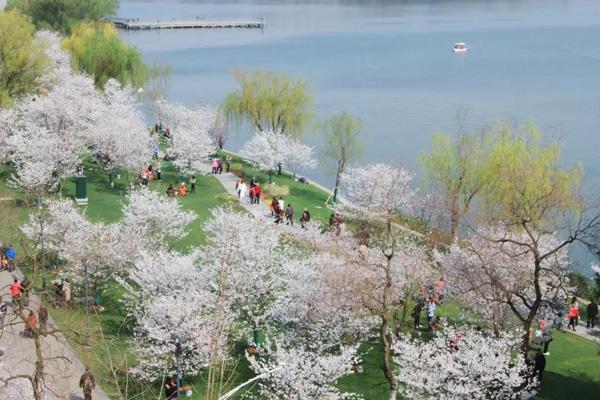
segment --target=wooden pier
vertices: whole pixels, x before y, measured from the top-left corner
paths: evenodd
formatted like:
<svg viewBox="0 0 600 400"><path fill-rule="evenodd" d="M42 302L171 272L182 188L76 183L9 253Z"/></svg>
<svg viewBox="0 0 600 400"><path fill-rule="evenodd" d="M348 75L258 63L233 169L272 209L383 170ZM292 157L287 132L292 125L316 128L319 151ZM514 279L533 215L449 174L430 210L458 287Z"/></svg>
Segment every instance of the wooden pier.
<svg viewBox="0 0 600 400"><path fill-rule="evenodd" d="M234 20L214 21L202 20L180 21L157 21L155 22L141 21L134 19L119 18L112 21L117 28L128 30L141 30L164 29L212 29L235 28L264 28L264 19L256 20Z"/></svg>

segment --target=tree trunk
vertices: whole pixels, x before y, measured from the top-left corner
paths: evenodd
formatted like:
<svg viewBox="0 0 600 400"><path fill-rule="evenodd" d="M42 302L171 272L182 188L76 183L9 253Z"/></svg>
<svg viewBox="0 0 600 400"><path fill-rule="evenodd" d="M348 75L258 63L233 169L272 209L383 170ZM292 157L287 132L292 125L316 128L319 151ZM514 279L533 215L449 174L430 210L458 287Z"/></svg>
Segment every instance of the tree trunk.
<svg viewBox="0 0 600 400"><path fill-rule="evenodd" d="M335 203L337 200L337 196L339 188L341 181L341 176L343 172L344 165L342 163L338 163L338 168L336 173L336 177L335 184L333 192L333 202Z"/></svg>
<svg viewBox="0 0 600 400"><path fill-rule="evenodd" d="M391 357L391 344L387 334L388 328L388 319L387 315L383 315L380 327L380 339L383 345L384 351L384 372L385 376L389 383L390 391L390 400L396 400L397 383L393 371Z"/></svg>
<svg viewBox="0 0 600 400"><path fill-rule="evenodd" d="M453 196L451 203L451 223L450 232L451 240L454 240L457 234L459 222L460 222L461 214L459 209L458 200L458 196Z"/></svg>

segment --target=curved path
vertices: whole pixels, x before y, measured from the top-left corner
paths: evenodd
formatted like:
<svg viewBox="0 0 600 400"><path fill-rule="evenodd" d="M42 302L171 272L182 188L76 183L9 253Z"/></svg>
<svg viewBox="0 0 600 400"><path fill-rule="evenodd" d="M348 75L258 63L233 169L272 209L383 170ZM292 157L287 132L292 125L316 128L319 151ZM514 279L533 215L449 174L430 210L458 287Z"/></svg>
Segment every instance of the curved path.
<svg viewBox="0 0 600 400"><path fill-rule="evenodd" d="M75 353L62 333L51 335L42 338L42 351L44 355L45 371L45 384L49 390L47 398L51 400L83 400L83 394L79 386L79 379L84 371L84 366ZM36 357L33 339L21 336L24 326L23 322L13 312L10 305L5 320L6 327L0 333L0 346L6 351L3 359L15 374L32 374ZM10 302L10 296L7 286L16 278L21 280L23 276L18 269L12 273L4 271L0 272L0 292L3 302ZM37 295L31 294L28 308L37 313L40 303ZM109 400L108 396L98 387L93 394L93 400ZM48 323L48 330L55 329L55 324L50 316ZM24 400L20 399L1 399L4 400Z"/></svg>

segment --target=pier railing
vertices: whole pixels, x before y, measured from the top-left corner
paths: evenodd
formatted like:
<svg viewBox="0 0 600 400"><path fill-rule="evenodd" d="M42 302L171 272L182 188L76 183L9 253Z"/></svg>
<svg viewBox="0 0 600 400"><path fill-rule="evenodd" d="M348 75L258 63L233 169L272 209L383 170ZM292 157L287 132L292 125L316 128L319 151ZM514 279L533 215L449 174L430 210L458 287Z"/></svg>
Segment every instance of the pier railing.
<svg viewBox="0 0 600 400"><path fill-rule="evenodd" d="M265 23L264 18L253 20L208 20L198 19L186 21L143 21L133 18L116 18L111 21L118 28L128 30L172 29L211 29L234 28L264 28Z"/></svg>

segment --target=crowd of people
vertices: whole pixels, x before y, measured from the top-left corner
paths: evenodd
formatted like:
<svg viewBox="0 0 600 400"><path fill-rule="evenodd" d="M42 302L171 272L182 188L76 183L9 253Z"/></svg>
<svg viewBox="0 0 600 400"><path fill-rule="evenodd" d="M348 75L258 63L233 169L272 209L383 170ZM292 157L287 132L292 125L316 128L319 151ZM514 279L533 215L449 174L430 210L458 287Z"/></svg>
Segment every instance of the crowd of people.
<svg viewBox="0 0 600 400"><path fill-rule="evenodd" d="M292 204L284 201L283 196L273 196L269 199L265 198L260 184L254 176L250 181L249 187L243 178L238 178L236 182L235 189L239 201L242 203L246 202L246 194L249 199L248 201L250 205L260 204L262 198L264 203L267 205L271 216L276 224L284 224L294 226L295 210ZM298 219L299 224L304 229L310 221L311 215L308 209L304 208Z"/></svg>

